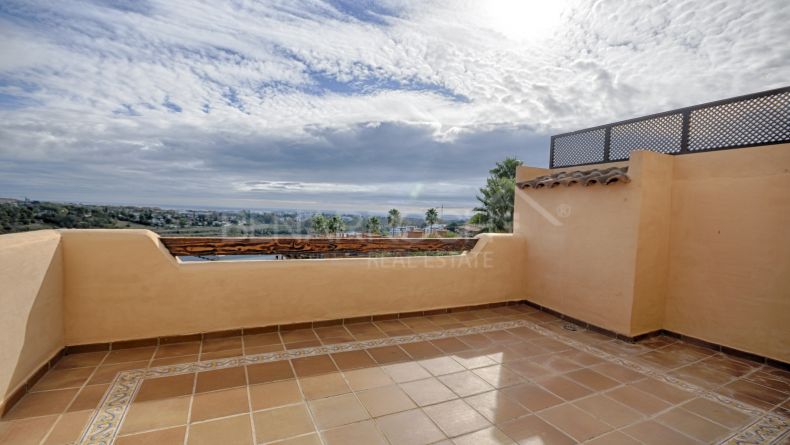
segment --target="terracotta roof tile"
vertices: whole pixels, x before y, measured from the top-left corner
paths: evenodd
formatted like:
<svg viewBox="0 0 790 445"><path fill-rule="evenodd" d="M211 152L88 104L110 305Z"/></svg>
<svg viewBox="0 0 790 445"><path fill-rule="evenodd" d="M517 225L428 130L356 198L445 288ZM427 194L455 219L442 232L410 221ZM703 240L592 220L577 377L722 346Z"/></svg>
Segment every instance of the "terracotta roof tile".
<svg viewBox="0 0 790 445"><path fill-rule="evenodd" d="M577 184L588 186L596 184L609 185L615 183L627 183L631 181L627 173L629 167L625 167L612 167L604 169L597 169L556 173L551 175L541 176L531 180L517 183L517 186L522 189L529 188L553 188L562 185L569 186Z"/></svg>

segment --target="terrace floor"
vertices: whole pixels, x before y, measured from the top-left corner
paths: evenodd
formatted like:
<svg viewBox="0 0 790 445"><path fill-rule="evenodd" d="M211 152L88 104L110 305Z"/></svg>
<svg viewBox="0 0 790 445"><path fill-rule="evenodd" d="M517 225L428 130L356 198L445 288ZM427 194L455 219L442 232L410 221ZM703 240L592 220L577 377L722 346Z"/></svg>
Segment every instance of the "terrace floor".
<svg viewBox="0 0 790 445"><path fill-rule="evenodd" d="M525 305L223 338L134 349L66 355L0 422L0 444L114 443L119 444L329 444L554 444L587 443L604 444L787 443L790 437L790 372L728 356L661 335L633 345L590 331L565 329L566 322Z"/></svg>

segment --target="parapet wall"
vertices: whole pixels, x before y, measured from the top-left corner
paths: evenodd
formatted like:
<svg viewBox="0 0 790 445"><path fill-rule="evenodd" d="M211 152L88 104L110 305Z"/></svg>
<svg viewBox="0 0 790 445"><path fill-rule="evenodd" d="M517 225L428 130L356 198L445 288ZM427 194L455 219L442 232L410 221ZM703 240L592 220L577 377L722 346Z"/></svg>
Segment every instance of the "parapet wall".
<svg viewBox="0 0 790 445"><path fill-rule="evenodd" d="M521 269L525 277L525 298L587 322L630 336L663 329L790 363L790 171L790 143L768 146L673 156L644 151L633 152L629 162L577 167L564 170L585 170L628 164L631 183L517 190L515 236L525 238L526 260ZM518 170L518 181L560 171L523 167Z"/></svg>

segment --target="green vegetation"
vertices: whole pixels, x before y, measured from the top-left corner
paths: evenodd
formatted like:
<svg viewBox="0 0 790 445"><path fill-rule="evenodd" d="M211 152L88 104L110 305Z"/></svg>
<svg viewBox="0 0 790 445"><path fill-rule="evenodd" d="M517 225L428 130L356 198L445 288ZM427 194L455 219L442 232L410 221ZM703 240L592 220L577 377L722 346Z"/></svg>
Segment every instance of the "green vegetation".
<svg viewBox="0 0 790 445"><path fill-rule="evenodd" d="M496 167L490 170L490 174L485 187L480 189L480 194L477 198L483 206L475 208L476 214L470 219L469 223L485 225L487 232L512 232L516 169L523 163L515 158L507 158L503 161L497 162Z"/></svg>
<svg viewBox="0 0 790 445"><path fill-rule="evenodd" d="M394 208L388 211L387 222L388 226L390 227L391 233L394 237L396 227L397 228L401 226L402 218L399 210Z"/></svg>
<svg viewBox="0 0 790 445"><path fill-rule="evenodd" d="M437 208L431 208L426 211L425 217L425 221L428 226L430 232L432 230L433 226L434 225L439 222L439 215L436 209Z"/></svg>

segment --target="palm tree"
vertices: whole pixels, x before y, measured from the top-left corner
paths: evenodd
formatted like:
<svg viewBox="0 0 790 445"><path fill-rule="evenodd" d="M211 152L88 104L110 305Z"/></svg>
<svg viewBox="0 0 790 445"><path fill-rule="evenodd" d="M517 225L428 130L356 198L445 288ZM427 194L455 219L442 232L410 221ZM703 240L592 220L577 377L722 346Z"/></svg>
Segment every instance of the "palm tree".
<svg viewBox="0 0 790 445"><path fill-rule="evenodd" d="M325 235L329 232L328 223L327 219L321 214L315 214L311 219L311 228L313 232L318 235Z"/></svg>
<svg viewBox="0 0 790 445"><path fill-rule="evenodd" d="M328 226L328 231L336 236L340 233L345 231L346 227L344 222L340 216L334 214L328 221L327 228Z"/></svg>
<svg viewBox="0 0 790 445"><path fill-rule="evenodd" d="M439 220L439 216L437 211L435 208L431 208L426 211L425 218L425 222L428 224L429 228L429 232L433 231L432 230L433 225L437 223Z"/></svg>
<svg viewBox="0 0 790 445"><path fill-rule="evenodd" d="M375 216L365 219L364 226L366 232L372 234L381 234L381 224L379 218Z"/></svg>
<svg viewBox="0 0 790 445"><path fill-rule="evenodd" d="M523 163L515 158L507 158L503 161L497 162L496 167L490 170L490 176L487 180L486 186L480 189L480 194L477 198L483 206L474 209L477 213L473 218L486 225L486 229L491 232L508 232L512 231L513 210L515 194L515 181L516 169Z"/></svg>
<svg viewBox="0 0 790 445"><path fill-rule="evenodd" d="M396 227L400 226L401 222L401 216L400 211L394 208L389 210L387 218L387 222L389 227L391 228L392 234L394 236Z"/></svg>

